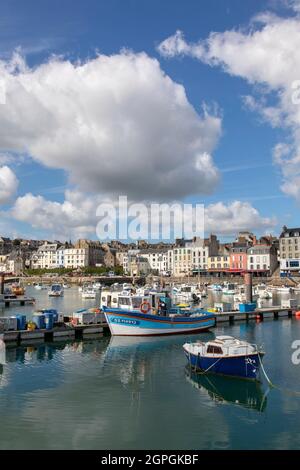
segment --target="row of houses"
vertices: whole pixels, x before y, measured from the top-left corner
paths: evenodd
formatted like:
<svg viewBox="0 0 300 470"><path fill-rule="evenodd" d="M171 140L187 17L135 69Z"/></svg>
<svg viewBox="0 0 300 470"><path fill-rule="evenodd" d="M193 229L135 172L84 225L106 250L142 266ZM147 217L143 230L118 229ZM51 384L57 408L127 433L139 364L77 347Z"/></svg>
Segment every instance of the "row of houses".
<svg viewBox="0 0 300 470"><path fill-rule="evenodd" d="M61 245L57 243L51 243L47 242L40 246L32 255L30 261L30 265L31 269L52 269L59 268L78 269L93 266L99 266L114 267L116 264L116 249L112 248L107 244L102 244L98 241L94 241L81 239L74 244Z"/></svg>
<svg viewBox="0 0 300 470"><path fill-rule="evenodd" d="M288 228L284 226L279 238L269 235L258 238L252 233L247 231L239 233L234 241L227 243L221 243L213 233L207 238L196 237L191 240L178 239L171 243L164 243L152 244L142 239L135 243L126 244L116 240L109 243L102 243L98 241L80 239L74 245L70 242L27 240L20 239L16 240L0 237L0 271L21 274L24 268L39 269L49 269L62 268L81 269L89 266L122 267L125 274L134 275L147 275L151 273L162 275L171 275L177 277L197 275L215 275L219 276L234 275L240 275L245 271L249 271L258 276L271 276L279 266L281 276L300 275L300 228Z"/></svg>
<svg viewBox="0 0 300 470"><path fill-rule="evenodd" d="M132 275L146 275L152 272L161 275L170 275L177 277L197 275L204 276L210 275L225 276L229 274L239 275L246 271L251 271L254 275L265 276L271 276L278 266L278 249L275 237L264 237L259 240L253 235L249 233L245 239L245 233L237 237L236 241L229 244L224 244L220 243L215 235L212 235L208 238L202 239L196 238L190 241L186 241L180 246L175 246L171 248L144 250L129 250L123 258L123 269L125 273Z"/></svg>
<svg viewBox="0 0 300 470"><path fill-rule="evenodd" d="M9 243L9 239L6 239L6 245L3 251L6 254L0 254L0 272L9 273L13 273L19 275L23 273L25 268L36 269L49 269L66 268L75 270L91 266L103 266L111 268L117 265L116 253L116 249L107 244L89 240L83 239L78 240L74 245L71 242L62 244L58 241L54 242L44 241L37 244L34 241L33 245L29 244L12 242Z"/></svg>

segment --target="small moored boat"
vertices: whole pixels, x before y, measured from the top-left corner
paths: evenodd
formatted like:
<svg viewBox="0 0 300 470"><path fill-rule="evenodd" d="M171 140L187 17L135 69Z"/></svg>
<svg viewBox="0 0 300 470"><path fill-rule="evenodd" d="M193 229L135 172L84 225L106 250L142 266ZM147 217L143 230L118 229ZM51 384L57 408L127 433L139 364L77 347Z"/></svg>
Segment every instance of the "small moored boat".
<svg viewBox="0 0 300 470"><path fill-rule="evenodd" d="M52 284L49 291L48 292L48 296L53 297L58 297L63 296L64 290L63 292L63 288L61 284Z"/></svg>
<svg viewBox="0 0 300 470"><path fill-rule="evenodd" d="M241 340L236 339L230 336L217 336L214 341L209 341L205 343L200 341L192 343L187 343L183 345L183 349L190 364L196 370L249 379L257 380L261 362L261 358L264 353L257 348L257 346Z"/></svg>
<svg viewBox="0 0 300 470"><path fill-rule="evenodd" d="M85 287L82 291L82 293L81 294L83 299L95 299L96 297L96 290L91 287Z"/></svg>

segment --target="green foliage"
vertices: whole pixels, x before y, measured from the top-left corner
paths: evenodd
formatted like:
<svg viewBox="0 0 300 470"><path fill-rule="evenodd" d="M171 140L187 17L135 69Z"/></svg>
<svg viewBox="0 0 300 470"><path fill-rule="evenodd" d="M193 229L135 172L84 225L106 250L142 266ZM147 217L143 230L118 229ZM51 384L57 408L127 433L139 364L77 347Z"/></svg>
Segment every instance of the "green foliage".
<svg viewBox="0 0 300 470"><path fill-rule="evenodd" d="M75 273L83 275L95 275L108 274L109 271L113 271L117 275L123 275L123 268L118 266L114 268L106 267L97 267L92 266L88 267L81 268L79 272L77 269L67 268L56 268L52 269L48 268L42 269L26 269L24 274L35 276L39 276L47 274L51 274L66 275L71 273Z"/></svg>
<svg viewBox="0 0 300 470"><path fill-rule="evenodd" d="M30 275L36 275L53 274L64 275L72 272L73 270L70 268L56 268L54 269L46 268L44 269L27 269L25 270L25 274Z"/></svg>

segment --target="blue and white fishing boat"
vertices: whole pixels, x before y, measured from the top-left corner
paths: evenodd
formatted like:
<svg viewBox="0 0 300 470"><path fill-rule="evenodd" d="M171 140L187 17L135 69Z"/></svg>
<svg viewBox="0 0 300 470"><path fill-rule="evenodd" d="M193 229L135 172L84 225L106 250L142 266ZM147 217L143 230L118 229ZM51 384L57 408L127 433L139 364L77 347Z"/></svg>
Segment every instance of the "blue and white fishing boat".
<svg viewBox="0 0 300 470"><path fill-rule="evenodd" d="M230 336L217 336L214 341L203 342L199 341L192 343L187 343L183 345L183 349L190 364L194 369L201 371L215 373L225 375L257 380L261 363L261 359L264 354L262 351L258 350L257 346L234 338Z"/></svg>
<svg viewBox="0 0 300 470"><path fill-rule="evenodd" d="M52 284L49 291L48 292L48 296L53 297L59 297L63 296L64 293L63 288L61 284Z"/></svg>
<svg viewBox="0 0 300 470"><path fill-rule="evenodd" d="M199 310L191 311L187 314L167 314L167 316L150 313L144 313L141 311L125 310L120 308L102 307L112 335L131 336L146 336L191 333L207 330L215 325L215 315L211 313Z"/></svg>

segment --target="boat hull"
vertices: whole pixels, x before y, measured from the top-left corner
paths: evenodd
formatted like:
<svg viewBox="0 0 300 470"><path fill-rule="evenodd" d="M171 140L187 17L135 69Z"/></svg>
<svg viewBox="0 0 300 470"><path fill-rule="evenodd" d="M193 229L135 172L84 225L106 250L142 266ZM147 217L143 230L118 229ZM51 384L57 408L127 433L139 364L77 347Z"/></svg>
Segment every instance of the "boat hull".
<svg viewBox="0 0 300 470"><path fill-rule="evenodd" d="M254 380L258 379L260 364L259 352L247 355L224 357L218 358L217 356L211 357L198 356L189 352L188 350L184 349L184 351L190 365L195 369L199 371L206 371L212 373L228 376L237 377Z"/></svg>
<svg viewBox="0 0 300 470"><path fill-rule="evenodd" d="M185 317L162 317L157 315L147 314L143 314L139 312L122 311L110 309L105 309L104 314L112 335L125 336L156 336L176 334L185 334L208 330L211 327L215 326L215 316L210 314L195 318Z"/></svg>

